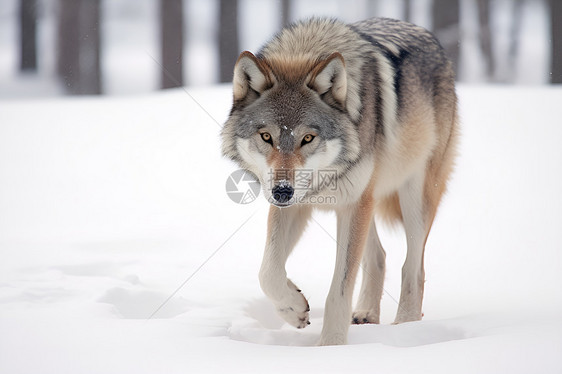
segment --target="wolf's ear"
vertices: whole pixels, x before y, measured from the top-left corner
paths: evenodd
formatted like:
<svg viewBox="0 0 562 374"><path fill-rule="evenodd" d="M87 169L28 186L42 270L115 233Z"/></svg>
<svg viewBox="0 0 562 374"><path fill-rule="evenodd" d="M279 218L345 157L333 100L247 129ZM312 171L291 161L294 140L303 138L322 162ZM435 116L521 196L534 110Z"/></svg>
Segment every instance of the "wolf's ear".
<svg viewBox="0 0 562 374"><path fill-rule="evenodd" d="M233 80L233 92L234 102L250 101L260 96L259 95L272 86L272 76L269 68L265 63L254 56L251 52L246 51L241 53L235 65Z"/></svg>
<svg viewBox="0 0 562 374"><path fill-rule="evenodd" d="M308 86L322 96L325 101L330 105L335 105L345 110L345 105L347 93L347 78L344 59L340 53L334 52L326 59L319 62L310 73L308 80Z"/></svg>

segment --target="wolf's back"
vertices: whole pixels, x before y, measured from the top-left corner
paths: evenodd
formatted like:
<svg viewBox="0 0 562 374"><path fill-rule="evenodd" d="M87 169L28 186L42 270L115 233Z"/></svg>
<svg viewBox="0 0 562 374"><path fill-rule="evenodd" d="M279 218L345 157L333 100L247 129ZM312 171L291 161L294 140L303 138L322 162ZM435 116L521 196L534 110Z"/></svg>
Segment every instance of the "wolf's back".
<svg viewBox="0 0 562 374"><path fill-rule="evenodd" d="M375 76L377 88L383 96L382 101L387 101L386 109L381 107L379 115L381 122L385 111L389 121L391 112L399 112L403 94L402 89L405 84L414 83L429 93L438 85L435 80L446 81L448 87L454 87L454 73L450 62L447 58L443 49L433 34L421 27L402 21L383 18L374 18L351 24L346 24L334 19L313 18L309 20L296 23L284 29L262 48L258 56L265 58L274 65L274 70L282 71L287 70L287 66L303 66L303 61L309 61L311 65L335 52L340 52L345 61L348 78L348 90L347 109L354 120L359 120L362 108L363 87L371 74Z"/></svg>

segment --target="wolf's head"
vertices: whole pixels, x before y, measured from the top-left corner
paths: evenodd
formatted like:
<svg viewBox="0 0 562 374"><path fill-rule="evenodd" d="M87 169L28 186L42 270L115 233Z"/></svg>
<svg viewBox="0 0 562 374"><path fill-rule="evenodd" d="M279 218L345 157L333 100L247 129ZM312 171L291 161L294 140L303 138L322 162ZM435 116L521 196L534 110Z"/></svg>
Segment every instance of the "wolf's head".
<svg viewBox="0 0 562 374"><path fill-rule="evenodd" d="M356 128L346 110L347 76L343 55L336 52L322 58L279 56L273 57L255 56L249 52L243 52L238 59L234 69L233 88L233 106L229 117L222 131L222 153L259 177L265 196L269 202L278 206L286 206L300 202L326 188L326 183L332 183L356 161L359 153L359 141Z"/></svg>

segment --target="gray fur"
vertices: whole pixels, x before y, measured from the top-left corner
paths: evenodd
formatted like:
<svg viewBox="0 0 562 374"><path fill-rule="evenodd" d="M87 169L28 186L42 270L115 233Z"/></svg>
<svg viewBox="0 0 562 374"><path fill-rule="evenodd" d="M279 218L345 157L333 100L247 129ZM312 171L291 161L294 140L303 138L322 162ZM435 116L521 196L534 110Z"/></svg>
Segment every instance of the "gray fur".
<svg viewBox="0 0 562 374"><path fill-rule="evenodd" d="M261 94L255 95L249 104L242 106L235 104L222 132L223 144L223 154L236 162L243 163L233 141L236 137L249 138L265 124L293 130L303 125L321 128L321 139L340 138L343 142L343 151L338 159L342 163L355 163L359 154L348 146L346 133L359 130L361 153L372 152L375 143L383 142L385 136L391 135L393 127L408 108L409 85L413 84L417 87L423 87L426 95L431 98L438 77L444 77L450 82L453 74L450 64L439 43L430 32L418 26L400 21L382 18L375 18L347 25L334 19L315 18L293 24L279 33L258 52L257 57L264 60L272 59L301 58L317 61L322 60L334 52L339 52L343 56L348 76L348 96L346 108L343 112L334 108L319 105L319 97L313 92L284 87L281 83ZM297 144L291 136L290 131L281 131L280 147L283 152L291 152ZM390 75L381 73L383 65L388 67ZM387 92L397 96L393 99ZM371 101L370 105L366 105L365 101Z"/></svg>

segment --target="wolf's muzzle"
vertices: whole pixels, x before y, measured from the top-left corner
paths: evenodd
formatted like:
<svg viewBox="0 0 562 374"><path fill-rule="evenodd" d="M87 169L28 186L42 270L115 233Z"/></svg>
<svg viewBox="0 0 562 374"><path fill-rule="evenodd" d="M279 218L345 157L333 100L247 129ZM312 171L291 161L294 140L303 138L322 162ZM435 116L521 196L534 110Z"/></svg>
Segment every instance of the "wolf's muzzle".
<svg viewBox="0 0 562 374"><path fill-rule="evenodd" d="M272 195L275 203L282 204L286 204L290 201L294 194L294 188L287 184L279 184L272 189Z"/></svg>

